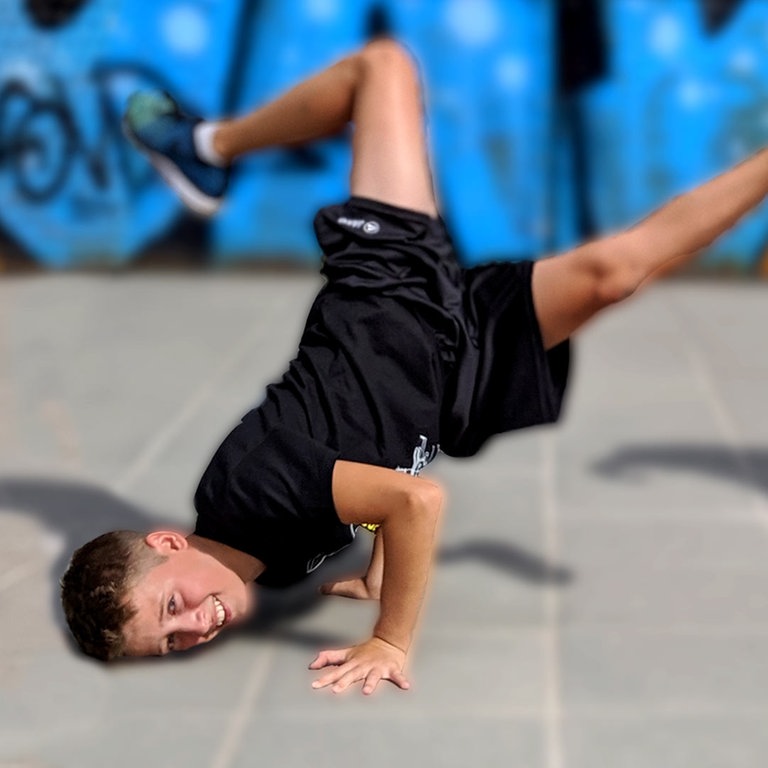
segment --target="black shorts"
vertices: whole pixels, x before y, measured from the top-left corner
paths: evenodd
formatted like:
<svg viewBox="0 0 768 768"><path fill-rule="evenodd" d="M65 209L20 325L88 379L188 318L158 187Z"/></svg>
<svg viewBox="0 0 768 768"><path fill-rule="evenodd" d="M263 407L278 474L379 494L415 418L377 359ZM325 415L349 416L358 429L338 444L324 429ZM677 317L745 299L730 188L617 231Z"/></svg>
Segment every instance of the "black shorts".
<svg viewBox="0 0 768 768"><path fill-rule="evenodd" d="M324 255L322 271L333 291L389 296L408 307L432 331L444 371L443 390L434 395L439 413L441 450L452 456L467 456L476 453L491 435L555 421L560 415L569 369L569 346L567 341L548 351L544 349L532 299L531 280L533 261L497 262L466 269L460 267L444 223L425 214L354 196L346 203L321 209L314 220L315 231Z"/></svg>

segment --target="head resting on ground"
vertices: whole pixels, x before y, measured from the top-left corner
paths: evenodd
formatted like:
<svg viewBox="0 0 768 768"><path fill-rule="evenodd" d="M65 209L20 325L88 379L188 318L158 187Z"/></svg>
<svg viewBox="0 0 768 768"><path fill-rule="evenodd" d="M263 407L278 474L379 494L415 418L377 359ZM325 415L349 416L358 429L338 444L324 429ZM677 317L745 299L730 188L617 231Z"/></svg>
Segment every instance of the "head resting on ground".
<svg viewBox="0 0 768 768"><path fill-rule="evenodd" d="M61 598L68 626L82 651L103 661L126 656L164 655L173 650L184 650L213 639L224 628L244 619L252 610L253 596L249 584L264 567L254 558L218 543L193 535L187 537L175 531L162 530L145 534L132 531L114 531L102 535L77 549L61 582Z"/></svg>

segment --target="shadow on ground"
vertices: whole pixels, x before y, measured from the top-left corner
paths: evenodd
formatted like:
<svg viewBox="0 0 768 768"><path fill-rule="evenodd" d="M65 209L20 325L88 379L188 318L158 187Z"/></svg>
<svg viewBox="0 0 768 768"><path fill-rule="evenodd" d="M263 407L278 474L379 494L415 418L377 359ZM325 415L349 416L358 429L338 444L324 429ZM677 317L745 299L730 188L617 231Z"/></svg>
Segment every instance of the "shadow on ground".
<svg viewBox="0 0 768 768"><path fill-rule="evenodd" d="M34 519L61 543L61 550L52 564L50 575L54 587L51 610L57 625L64 628L65 622L58 600L58 584L73 551L87 541L108 530L123 529L142 531L166 526L177 529L178 524L164 519L156 512L136 505L99 486L60 479L32 478L1 478L0 483L0 503L12 513L26 515ZM262 633L307 647L329 646L345 642L344 638L327 636L298 630L290 626L288 619L309 613L319 607L324 599L317 590L322 582L364 572L370 552L370 538L362 533L351 547L328 561L302 583L285 590L260 590L258 614L240 631ZM540 584L565 584L572 578L569 570L548 564L545 560L510 543L479 538L444 548L437 557L442 567L468 561L479 561L509 577Z"/></svg>
<svg viewBox="0 0 768 768"><path fill-rule="evenodd" d="M664 443L659 445L640 445L620 447L611 454L593 465L592 469L598 476L628 480L645 480L650 472L660 471L698 474L722 479L728 482L753 488L764 494L768 494L768 448L753 447L749 448L738 448L717 444L706 445L681 443L677 444Z"/></svg>

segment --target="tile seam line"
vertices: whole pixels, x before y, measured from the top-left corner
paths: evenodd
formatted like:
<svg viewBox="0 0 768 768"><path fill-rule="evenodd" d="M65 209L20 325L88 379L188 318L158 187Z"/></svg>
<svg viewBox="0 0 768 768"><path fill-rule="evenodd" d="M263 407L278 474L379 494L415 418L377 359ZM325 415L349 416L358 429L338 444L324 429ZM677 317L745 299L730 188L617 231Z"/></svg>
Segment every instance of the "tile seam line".
<svg viewBox="0 0 768 768"><path fill-rule="evenodd" d="M545 679L545 709L544 718L547 741L545 759L546 768L565 768L562 729L562 686L560 662L560 598L558 588L548 584L543 594L546 629L544 636L545 646L545 661L547 673ZM560 552L557 513L557 502L554 489L556 473L555 432L543 432L540 439L540 487L545 558L552 565L558 562Z"/></svg>
<svg viewBox="0 0 768 768"><path fill-rule="evenodd" d="M744 440L732 417L700 350L699 346L693 339L692 334L682 332L686 328L690 331L694 326L689 316L680 304L679 298L673 293L669 306L670 312L677 320L678 334L682 342L682 348L697 386L710 407L716 423L733 456L742 476L753 488L759 486L755 471L742 452ZM751 509L754 516L764 529L768 530L768 504L759 492L750 488Z"/></svg>
<svg viewBox="0 0 768 768"><path fill-rule="evenodd" d="M0 593L12 588L24 580L35 574L35 572L48 566L47 562L42 564L37 560L32 562L23 562L1 573L0 574Z"/></svg>
<svg viewBox="0 0 768 768"><path fill-rule="evenodd" d="M268 671L274 659L275 653L275 647L271 646L262 654L258 655L251 666L249 674L239 700L232 714L229 725L225 732L210 768L230 768L242 742L249 715L253 711L254 704L266 681Z"/></svg>
<svg viewBox="0 0 768 768"><path fill-rule="evenodd" d="M201 384L172 419L146 443L127 470L112 484L112 489L119 493L126 493L133 485L149 468L152 461L162 453L201 409L213 393L218 382L238 366L253 347L255 341L262 335L262 331L254 331L233 348L227 356L216 366L214 374L205 380Z"/></svg>
<svg viewBox="0 0 768 768"><path fill-rule="evenodd" d="M590 706L576 707L563 718L571 722L584 720L617 721L635 720L672 721L697 719L724 718L735 721L759 719L763 721L765 717L765 708L756 704L752 706L734 705L730 701L718 706L704 705L698 706L689 704L660 708L652 702L646 705ZM409 722L422 724L437 719L476 723L482 722L503 723L509 720L520 722L540 722L547 714L545 710L533 708L495 708L491 710L479 710L468 715L462 708L436 710L432 709L428 712L396 711L376 712L376 720L391 723ZM371 713L346 709L342 712L330 709L324 712L309 709L305 710L283 706L272 709L270 716L275 721L302 721L338 723L341 717L347 722L371 723Z"/></svg>
<svg viewBox="0 0 768 768"><path fill-rule="evenodd" d="M14 402L14 375L9 337L6 329L10 328L10 319L13 314L13 310L18 300L15 293L10 293L8 300L0 303L0 424L6 425L0 437L0 455L5 454L6 448L9 449L13 441L16 420L13 406Z"/></svg>
<svg viewBox="0 0 768 768"><path fill-rule="evenodd" d="M722 622L716 623L683 623L673 624L666 620L653 624L628 624L623 620L606 621L570 621L559 624L560 632L623 632L666 635L685 634L695 634L707 637L728 637L748 634L765 635L768 631L768 622L734 623L723 626ZM538 625L517 625L512 629L501 627L497 628L475 627L470 631L472 635L487 639L506 640L513 639L523 634L530 636L541 636L546 639L549 630L541 630ZM435 637L462 638L468 636L468 631L457 625L453 626L437 623L429 631L424 633L425 638Z"/></svg>

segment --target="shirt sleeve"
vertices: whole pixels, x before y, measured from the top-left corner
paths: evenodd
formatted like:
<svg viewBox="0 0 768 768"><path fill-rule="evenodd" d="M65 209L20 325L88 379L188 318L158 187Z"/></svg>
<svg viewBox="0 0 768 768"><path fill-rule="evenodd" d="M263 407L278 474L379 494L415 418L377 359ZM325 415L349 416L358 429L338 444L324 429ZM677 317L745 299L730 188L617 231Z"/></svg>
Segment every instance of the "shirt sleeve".
<svg viewBox="0 0 768 768"><path fill-rule="evenodd" d="M332 473L339 453L306 435L283 428L270 430L261 443L246 453L228 472L222 487L220 503L214 505L215 520L198 518L197 532L203 536L208 535L260 559L268 567L258 582L272 586L286 586L297 581L316 567L323 559L348 545L354 539L354 530L339 520L332 498ZM206 531L212 523L215 529L212 535Z"/></svg>

